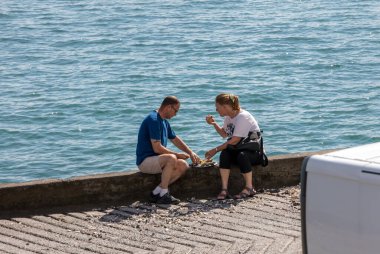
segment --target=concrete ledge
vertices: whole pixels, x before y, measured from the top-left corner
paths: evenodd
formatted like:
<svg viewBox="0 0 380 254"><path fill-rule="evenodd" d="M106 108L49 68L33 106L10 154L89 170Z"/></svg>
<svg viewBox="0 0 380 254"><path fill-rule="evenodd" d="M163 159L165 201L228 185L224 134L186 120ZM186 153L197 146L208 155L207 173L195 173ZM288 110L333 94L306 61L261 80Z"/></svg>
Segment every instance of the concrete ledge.
<svg viewBox="0 0 380 254"><path fill-rule="evenodd" d="M24 210L42 208L78 205L83 205L118 204L140 200L146 200L150 192L160 181L160 175L148 175L135 171L130 172L103 174L76 177L62 180L54 179L27 182L23 183L0 184L0 211ZM269 157L269 164L266 168L258 167L254 167L254 171L256 188L275 188L285 186L289 186L298 184L300 180L300 171L303 159L314 154L321 154L332 151L327 151L291 154L286 155ZM220 181L219 172L217 167L203 169L192 169L188 170L185 176L171 186L171 192L180 198L192 198L190 197L203 198L213 196L220 190ZM231 193L239 192L243 186L243 180L237 169L233 169L230 179Z"/></svg>

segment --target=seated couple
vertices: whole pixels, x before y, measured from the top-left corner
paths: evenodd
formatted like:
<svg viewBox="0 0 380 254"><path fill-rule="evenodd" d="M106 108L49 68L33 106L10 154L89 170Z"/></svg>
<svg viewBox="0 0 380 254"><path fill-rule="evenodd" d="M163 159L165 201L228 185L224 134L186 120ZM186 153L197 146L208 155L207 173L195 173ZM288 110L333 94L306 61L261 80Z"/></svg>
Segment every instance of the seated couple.
<svg viewBox="0 0 380 254"><path fill-rule="evenodd" d="M151 174L156 174L161 173L161 182L150 194L151 202L162 204L177 204L181 201L169 194L169 185L174 182L185 173L189 166L186 159L190 158L194 164L198 164L200 160L199 156L190 149L182 139L175 134L168 121L177 114L180 108L180 102L175 96L168 96L163 100L159 109L151 112L143 121L139 129L136 153L136 164L141 172ZM256 194L252 181L252 165L258 160L258 156L253 152L246 151L242 152L231 151L227 149L227 145L236 145L242 138L246 138L250 132L257 133L261 131L254 117L248 112L240 108L238 96L231 94L221 94L216 97L215 102L216 110L220 116L224 117L224 122L222 127L215 122L214 117L210 115L206 116L206 121L209 125L213 125L218 134L228 140L220 145L207 151L205 155L207 159L212 158L216 153L221 152L219 164L222 183L221 191L216 199L222 200L229 196L228 191L228 181L232 163L238 165L245 181L245 188L234 198L240 198L251 197ZM167 143L168 139L183 152L177 153L167 148Z"/></svg>

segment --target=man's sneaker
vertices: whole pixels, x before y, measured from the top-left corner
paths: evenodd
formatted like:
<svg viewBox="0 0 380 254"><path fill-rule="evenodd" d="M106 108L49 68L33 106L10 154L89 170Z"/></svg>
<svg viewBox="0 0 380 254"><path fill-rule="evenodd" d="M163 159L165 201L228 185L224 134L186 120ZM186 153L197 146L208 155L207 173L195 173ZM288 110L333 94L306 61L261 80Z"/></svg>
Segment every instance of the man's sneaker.
<svg viewBox="0 0 380 254"><path fill-rule="evenodd" d="M157 202L160 198L160 193L156 194L156 195L152 193L154 192L150 192L150 199L149 197L150 202L154 203L158 203Z"/></svg>
<svg viewBox="0 0 380 254"><path fill-rule="evenodd" d="M168 192L157 200L157 204L177 204L181 201L180 200L174 197Z"/></svg>

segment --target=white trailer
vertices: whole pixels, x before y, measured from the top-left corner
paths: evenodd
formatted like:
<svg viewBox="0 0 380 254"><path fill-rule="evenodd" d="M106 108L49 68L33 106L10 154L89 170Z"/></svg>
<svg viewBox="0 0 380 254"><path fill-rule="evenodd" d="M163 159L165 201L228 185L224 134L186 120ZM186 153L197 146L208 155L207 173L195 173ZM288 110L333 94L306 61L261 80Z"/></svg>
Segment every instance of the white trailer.
<svg viewBox="0 0 380 254"><path fill-rule="evenodd" d="M337 151L322 155L314 155L304 159L301 172L301 213L302 235L302 246L304 254L332 254L339 253L346 254L371 253L376 254L380 253L380 142Z"/></svg>

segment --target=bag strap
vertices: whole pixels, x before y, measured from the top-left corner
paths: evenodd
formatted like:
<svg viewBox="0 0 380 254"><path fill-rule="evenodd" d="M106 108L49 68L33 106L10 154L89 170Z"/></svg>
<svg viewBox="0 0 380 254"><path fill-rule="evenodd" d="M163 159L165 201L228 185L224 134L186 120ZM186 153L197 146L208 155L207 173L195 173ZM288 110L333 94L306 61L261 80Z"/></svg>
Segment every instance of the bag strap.
<svg viewBox="0 0 380 254"><path fill-rule="evenodd" d="M261 164L264 168L265 167L268 165L268 160L267 156L264 152L263 143L263 135L261 135L260 140L261 138L260 143L260 156L262 156L261 160Z"/></svg>

